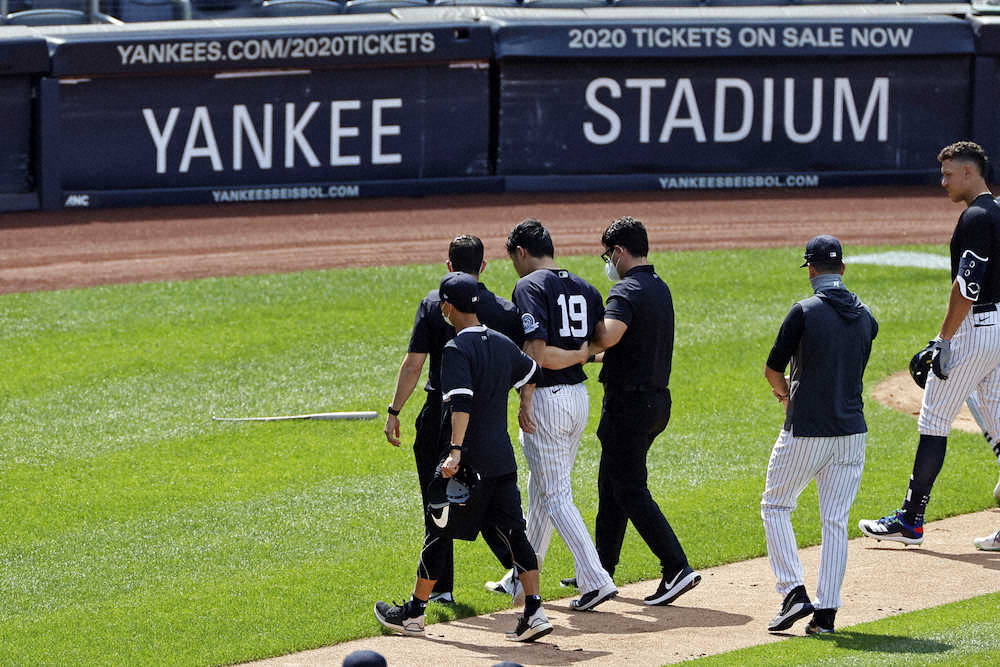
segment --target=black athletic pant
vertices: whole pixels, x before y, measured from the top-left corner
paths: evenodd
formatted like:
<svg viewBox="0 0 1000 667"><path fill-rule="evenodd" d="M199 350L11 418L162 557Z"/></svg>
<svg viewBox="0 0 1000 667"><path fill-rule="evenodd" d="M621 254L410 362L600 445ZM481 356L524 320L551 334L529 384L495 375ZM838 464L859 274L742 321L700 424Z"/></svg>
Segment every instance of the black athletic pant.
<svg viewBox="0 0 1000 667"><path fill-rule="evenodd" d="M442 400L439 392L427 392L425 403L415 421L415 438L413 447L421 493L423 513L428 503L427 489L434 476L436 468L444 456L445 445L449 444L442 441ZM452 540L442 538L436 549L439 553L436 557L439 562L439 577L434 588L435 593L452 591L454 583L454 565ZM447 432L450 438L450 427Z"/></svg>
<svg viewBox="0 0 1000 667"><path fill-rule="evenodd" d="M647 453L656 436L664 430L669 420L671 403L669 391L610 391L606 388L597 434L602 446L598 482L599 500L595 534L596 547L603 567L612 575L618 563L627 524L630 519L637 531L660 561L663 574L671 577L688 565L686 556L673 530L648 490Z"/></svg>

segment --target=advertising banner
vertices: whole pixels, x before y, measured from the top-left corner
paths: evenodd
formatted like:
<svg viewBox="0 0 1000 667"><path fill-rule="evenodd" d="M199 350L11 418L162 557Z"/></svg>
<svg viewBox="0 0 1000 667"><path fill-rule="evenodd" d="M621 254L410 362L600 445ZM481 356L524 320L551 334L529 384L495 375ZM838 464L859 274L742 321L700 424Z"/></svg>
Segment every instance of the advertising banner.
<svg viewBox="0 0 1000 667"><path fill-rule="evenodd" d="M62 81L59 159L63 190L85 190L245 186L482 176L488 173L489 118L487 69L475 65L459 67L444 65L407 68L282 71L164 77L100 78Z"/></svg>

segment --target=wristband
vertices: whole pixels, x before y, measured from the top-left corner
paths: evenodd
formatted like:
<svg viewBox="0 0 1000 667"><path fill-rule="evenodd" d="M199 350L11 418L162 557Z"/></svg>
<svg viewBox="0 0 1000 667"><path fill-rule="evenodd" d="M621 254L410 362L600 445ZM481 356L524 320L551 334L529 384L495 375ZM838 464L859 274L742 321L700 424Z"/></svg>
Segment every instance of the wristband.
<svg viewBox="0 0 1000 667"><path fill-rule="evenodd" d="M400 414L401 410L397 410L393 408L391 404L387 407L387 410L388 414L393 416L397 416Z"/></svg>
<svg viewBox="0 0 1000 667"><path fill-rule="evenodd" d="M457 450L460 452L464 452L465 448L463 446L452 443L450 446L450 450Z"/></svg>

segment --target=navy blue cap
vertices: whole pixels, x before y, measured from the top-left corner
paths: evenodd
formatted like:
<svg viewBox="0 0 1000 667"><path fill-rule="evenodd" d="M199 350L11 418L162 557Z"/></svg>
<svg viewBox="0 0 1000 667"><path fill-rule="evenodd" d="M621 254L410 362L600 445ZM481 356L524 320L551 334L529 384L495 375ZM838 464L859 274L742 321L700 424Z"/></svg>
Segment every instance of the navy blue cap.
<svg viewBox="0 0 1000 667"><path fill-rule="evenodd" d="M824 262L843 262L842 248L839 240L832 236L824 234L815 237L807 242L804 257L804 262L799 268L806 267L809 263Z"/></svg>
<svg viewBox="0 0 1000 667"><path fill-rule="evenodd" d="M343 667L386 667L387 663L386 659L380 654L371 650L357 650L346 656L343 662Z"/></svg>
<svg viewBox="0 0 1000 667"><path fill-rule="evenodd" d="M439 295L442 302L446 301L465 313L475 313L477 303L479 299L479 288L477 279L470 274L463 272L450 272L443 277L439 289Z"/></svg>

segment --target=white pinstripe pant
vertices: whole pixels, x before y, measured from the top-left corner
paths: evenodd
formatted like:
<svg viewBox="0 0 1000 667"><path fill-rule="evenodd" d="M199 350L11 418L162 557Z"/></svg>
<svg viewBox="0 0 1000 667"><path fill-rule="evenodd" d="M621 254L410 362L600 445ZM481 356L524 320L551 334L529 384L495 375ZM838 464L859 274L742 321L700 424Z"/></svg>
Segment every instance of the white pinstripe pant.
<svg viewBox="0 0 1000 667"><path fill-rule="evenodd" d="M814 606L820 609L838 609L841 605L840 592L847 562L847 526L850 509L858 491L865 460L866 433L831 437L794 437L790 431L782 430L771 453L761 508L770 565L777 578L777 591L783 596L797 586L804 584L804 575L790 514L796 508L798 497L812 479L816 479L822 527L821 557Z"/></svg>
<svg viewBox="0 0 1000 667"><path fill-rule="evenodd" d="M949 435L953 421L968 396L974 391L978 392L979 405L985 429L990 434L1000 433L1000 315L995 311L975 314L970 310L952 339L952 357L955 363L947 381L940 380L932 372L928 376L918 423L919 433L924 435L945 436Z"/></svg>
<svg viewBox="0 0 1000 667"><path fill-rule="evenodd" d="M547 553L554 526L563 539L574 558L577 582L581 592L589 592L611 582L611 578L601 565L594 543L573 500L571 474L589 414L589 400L586 386L582 383L572 385L561 385L540 388L535 391L533 399L534 416L537 427L535 434L520 432L519 437L530 470L528 487L529 505L527 516L527 537L541 558Z"/></svg>

